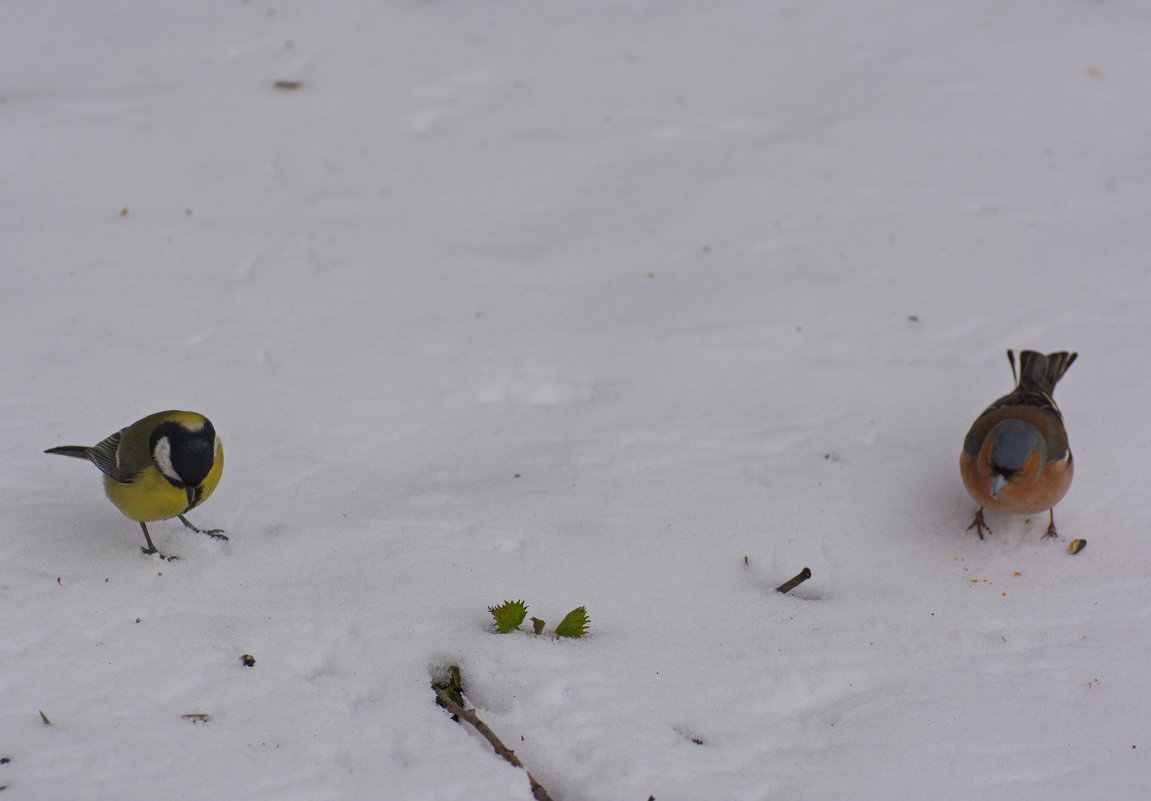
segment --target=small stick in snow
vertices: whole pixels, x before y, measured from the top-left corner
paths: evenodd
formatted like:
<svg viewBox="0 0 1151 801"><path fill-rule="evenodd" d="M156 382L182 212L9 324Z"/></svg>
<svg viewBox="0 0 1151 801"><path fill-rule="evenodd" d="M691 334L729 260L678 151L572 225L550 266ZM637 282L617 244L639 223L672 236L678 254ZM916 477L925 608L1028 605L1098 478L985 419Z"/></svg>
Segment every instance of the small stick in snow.
<svg viewBox="0 0 1151 801"><path fill-rule="evenodd" d="M551 797L543 787L534 778L511 749L507 748L492 730L480 720L473 709L467 709L457 704L450 698L445 690L439 687L434 687L437 698L437 704L459 719L467 721L491 744L496 753L511 764L525 770L532 790L533 797L538 801L552 801Z"/></svg>
<svg viewBox="0 0 1151 801"><path fill-rule="evenodd" d="M801 572L794 577L776 588L777 592L783 593L787 593L807 580L811 578L812 574L809 568L805 567Z"/></svg>

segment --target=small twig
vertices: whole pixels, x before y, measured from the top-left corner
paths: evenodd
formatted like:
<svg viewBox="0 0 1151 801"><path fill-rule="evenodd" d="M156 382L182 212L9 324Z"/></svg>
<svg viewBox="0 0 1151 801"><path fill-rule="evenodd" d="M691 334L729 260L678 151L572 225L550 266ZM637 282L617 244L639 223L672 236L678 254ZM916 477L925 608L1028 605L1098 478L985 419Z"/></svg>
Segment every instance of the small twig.
<svg viewBox="0 0 1151 801"><path fill-rule="evenodd" d="M781 593L787 593L807 580L811 578L812 574L809 568L805 567L802 571L791 579L778 586L776 590Z"/></svg>
<svg viewBox="0 0 1151 801"><path fill-rule="evenodd" d="M538 801L552 801L551 797L526 768L512 750L507 747L487 725L480 720L473 709L467 709L454 702L442 688L434 687L437 698L437 704L459 719L467 721L490 743L496 753L511 764L525 770L532 790L533 797Z"/></svg>

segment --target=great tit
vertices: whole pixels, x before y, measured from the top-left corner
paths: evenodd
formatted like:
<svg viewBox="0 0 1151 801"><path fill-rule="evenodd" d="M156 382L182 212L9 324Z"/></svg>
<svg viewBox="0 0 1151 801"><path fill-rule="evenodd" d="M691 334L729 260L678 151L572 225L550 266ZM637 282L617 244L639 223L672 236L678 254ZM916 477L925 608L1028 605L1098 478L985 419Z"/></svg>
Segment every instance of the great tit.
<svg viewBox="0 0 1151 801"><path fill-rule="evenodd" d="M94 446L64 446L47 449L46 453L64 455L91 461L104 473L104 491L113 504L129 519L139 522L147 544L142 550L145 554L158 553L145 523L176 517L190 530L227 540L221 530L200 530L187 520L183 514L207 500L219 482L223 467L223 448L212 424L205 416L194 412L170 410L149 415L116 433Z"/></svg>

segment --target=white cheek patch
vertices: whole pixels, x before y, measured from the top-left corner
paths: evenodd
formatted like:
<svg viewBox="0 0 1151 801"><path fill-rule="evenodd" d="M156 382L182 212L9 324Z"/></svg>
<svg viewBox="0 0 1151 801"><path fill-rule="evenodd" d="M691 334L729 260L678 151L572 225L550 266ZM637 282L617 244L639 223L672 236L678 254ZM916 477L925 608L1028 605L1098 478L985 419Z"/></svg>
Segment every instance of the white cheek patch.
<svg viewBox="0 0 1151 801"><path fill-rule="evenodd" d="M171 460L170 452L171 448L169 439L165 436L160 438L155 445L152 456L157 467L164 476L174 481L181 481L173 467Z"/></svg>

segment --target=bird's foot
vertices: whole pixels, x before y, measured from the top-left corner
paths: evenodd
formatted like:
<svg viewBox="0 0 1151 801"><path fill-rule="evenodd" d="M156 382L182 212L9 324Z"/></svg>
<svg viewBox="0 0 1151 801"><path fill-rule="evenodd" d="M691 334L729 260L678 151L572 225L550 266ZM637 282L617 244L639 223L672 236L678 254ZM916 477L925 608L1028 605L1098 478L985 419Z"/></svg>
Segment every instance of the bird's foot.
<svg viewBox="0 0 1151 801"><path fill-rule="evenodd" d="M1040 539L1057 538L1058 534L1053 519L1053 512L1052 512L1049 524L1046 531Z"/></svg>
<svg viewBox="0 0 1151 801"><path fill-rule="evenodd" d="M984 538L984 530L989 534L993 532L988 525L985 523L982 506L977 512L972 522L965 530L976 529L979 537L982 541Z"/></svg>
<svg viewBox="0 0 1151 801"><path fill-rule="evenodd" d="M224 534L224 530L220 529L204 530L198 528L191 523L182 515L177 515L181 522L189 529L198 533L205 534L213 538L227 541L229 538Z"/></svg>
<svg viewBox="0 0 1151 801"><path fill-rule="evenodd" d="M146 547L141 546L141 552L145 555L155 555L164 561L176 561L181 558L177 555L165 555L161 553L156 549L154 547L150 549Z"/></svg>

